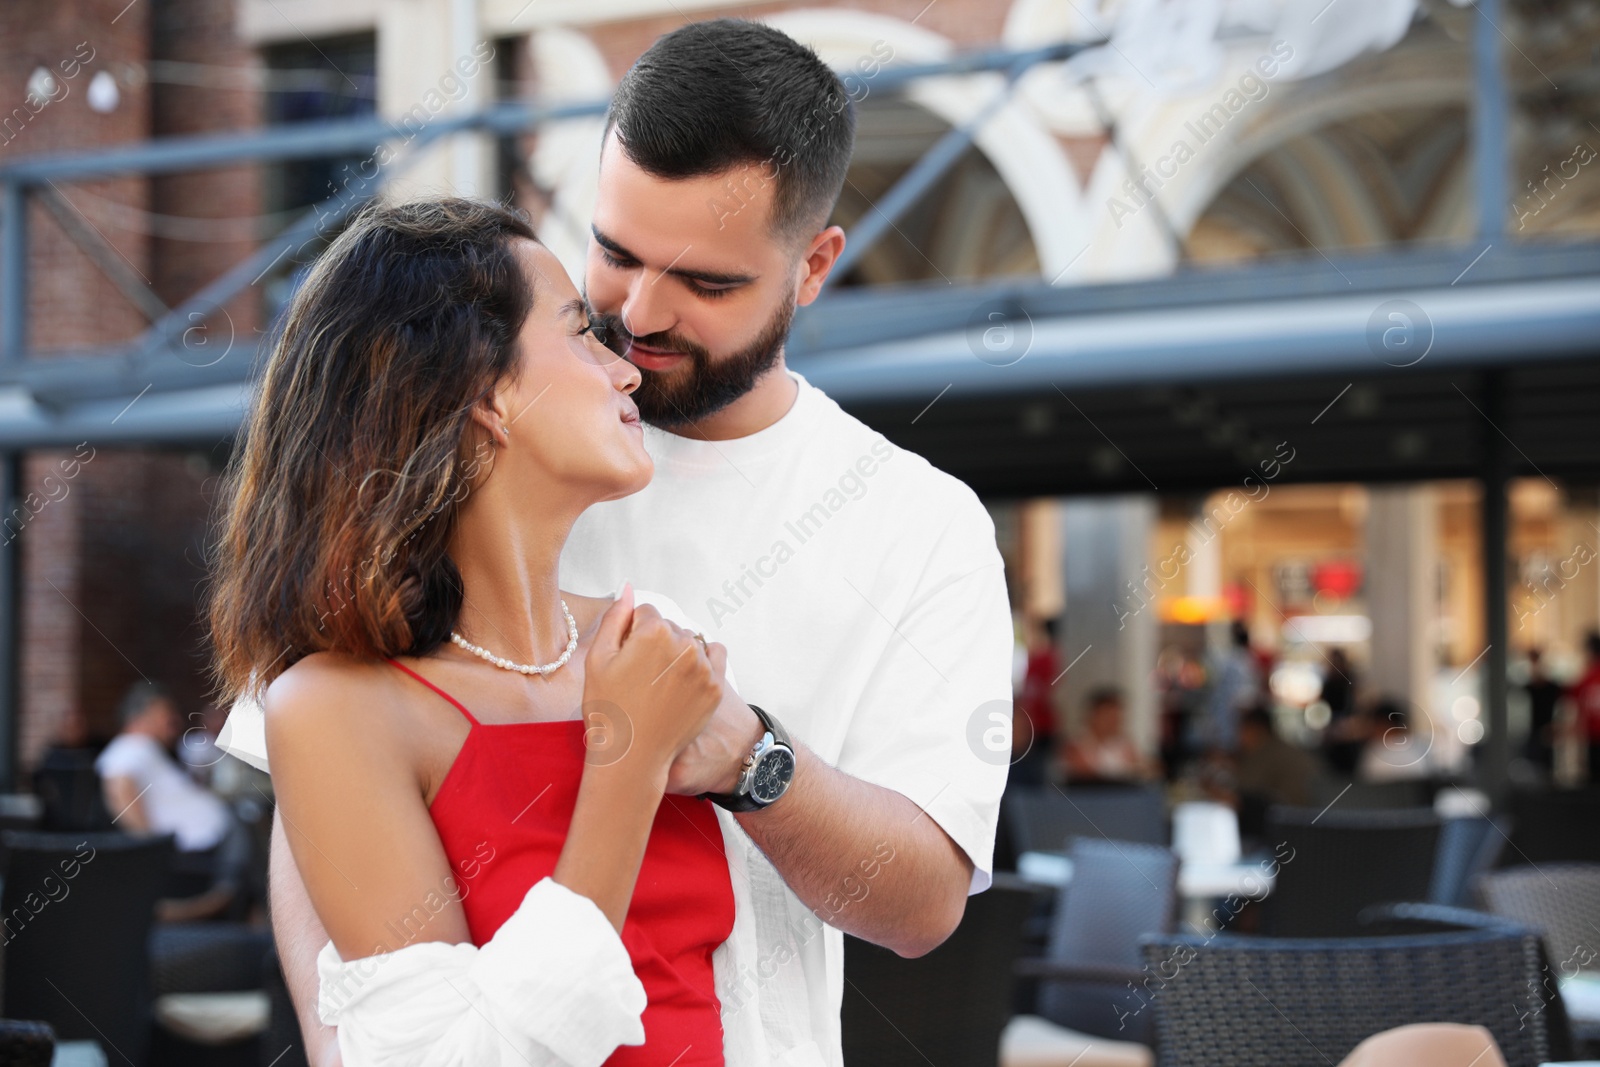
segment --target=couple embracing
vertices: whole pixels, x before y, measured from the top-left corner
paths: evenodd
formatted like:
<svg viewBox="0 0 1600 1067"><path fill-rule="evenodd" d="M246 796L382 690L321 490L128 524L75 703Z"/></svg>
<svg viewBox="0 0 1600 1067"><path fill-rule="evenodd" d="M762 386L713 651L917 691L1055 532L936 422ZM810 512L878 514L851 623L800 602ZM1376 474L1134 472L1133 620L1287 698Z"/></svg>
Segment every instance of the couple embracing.
<svg viewBox="0 0 1600 1067"><path fill-rule="evenodd" d="M314 1064L838 1066L844 931L913 957L938 945L959 923L968 895L988 887L1004 762L971 741L971 724L1010 696L1011 625L1002 567L988 515L969 488L862 425L785 365L783 348L795 307L813 302L845 243L829 219L851 156L855 120L838 79L809 49L761 24L722 19L663 36L624 77L609 111L582 292L517 213L461 198L417 201L365 210L318 259L286 312L227 484L210 609L219 673L234 706L221 744L273 775L277 800L270 888L276 941ZM730 182L744 195L741 211L719 210Z"/></svg>

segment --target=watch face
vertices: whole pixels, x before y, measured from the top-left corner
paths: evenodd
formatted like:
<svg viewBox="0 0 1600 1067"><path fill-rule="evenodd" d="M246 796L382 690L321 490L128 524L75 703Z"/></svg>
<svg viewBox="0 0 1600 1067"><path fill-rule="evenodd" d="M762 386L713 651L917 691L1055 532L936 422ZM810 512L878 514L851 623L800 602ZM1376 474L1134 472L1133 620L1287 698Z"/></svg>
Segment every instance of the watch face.
<svg viewBox="0 0 1600 1067"><path fill-rule="evenodd" d="M792 752L786 748L772 748L763 755L754 770L749 794L760 803L767 804L773 802L783 795L794 773L795 761Z"/></svg>

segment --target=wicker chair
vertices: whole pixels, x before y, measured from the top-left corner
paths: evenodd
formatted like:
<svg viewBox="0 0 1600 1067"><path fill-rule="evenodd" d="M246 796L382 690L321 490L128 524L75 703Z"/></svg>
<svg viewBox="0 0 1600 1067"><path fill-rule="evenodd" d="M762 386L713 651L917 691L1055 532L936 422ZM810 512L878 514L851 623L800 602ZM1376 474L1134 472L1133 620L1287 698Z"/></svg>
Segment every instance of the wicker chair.
<svg viewBox="0 0 1600 1067"><path fill-rule="evenodd" d="M92 757L85 755L71 756L63 755L55 762L36 769L33 776L34 789L44 806L40 830L59 832L108 832L114 829L110 813L105 807L100 778L94 767Z"/></svg>
<svg viewBox="0 0 1600 1067"><path fill-rule="evenodd" d="M1511 868L1482 875L1475 883L1476 892L1488 911L1540 931L1550 957L1558 966L1564 964L1569 971L1574 967L1590 971L1600 971L1600 883L1600 863L1553 863Z"/></svg>
<svg viewBox="0 0 1600 1067"><path fill-rule="evenodd" d="M1335 802L1340 810L1386 810L1430 807L1432 802L1433 787L1426 780L1410 779L1386 782L1355 782L1330 776L1316 778L1313 782L1312 803L1319 810Z"/></svg>
<svg viewBox="0 0 1600 1067"><path fill-rule="evenodd" d="M890 950L855 939L847 939L842 1020L844 1062L875 1067L928 1067L996 1067L1001 1033L1012 1009L1012 970L1021 947L1022 927L1038 891L1015 879L997 874L992 888L968 899L962 923L945 943L919 959L904 959Z"/></svg>
<svg viewBox="0 0 1600 1067"><path fill-rule="evenodd" d="M1537 933L1533 928L1521 923L1510 923L1499 916L1471 909L1420 903L1376 905L1364 911L1361 917L1362 924L1374 935L1404 935L1461 930L1503 930L1509 925L1521 931ZM1592 1057L1592 1053L1579 1056L1584 1028L1572 1019L1560 994L1557 979L1558 972L1551 966L1547 949L1540 943L1541 973L1544 977L1535 991L1540 1002L1525 1002L1525 1008L1545 1015L1545 1025L1550 1037L1553 1062Z"/></svg>
<svg viewBox="0 0 1600 1067"><path fill-rule="evenodd" d="M1144 935L1171 933L1176 919L1178 860L1170 850L1156 846L1079 837L1068 847L1074 870L1070 884L1060 889L1045 957L1020 961L1017 973L1041 979L1037 1012L1051 1022L1078 1032L1116 1040L1148 1043L1150 1015L1129 988L1143 979L1138 940Z"/></svg>
<svg viewBox="0 0 1600 1067"><path fill-rule="evenodd" d="M1422 1022L1455 1022L1485 1026L1493 1035L1509 1067L1536 1067L1566 1054L1565 1020L1544 994L1543 949L1536 934L1523 926L1505 925L1398 936L1310 939L1180 936L1144 939L1143 949L1154 1013L1157 1060L1160 1067L1323 1067L1338 1062L1366 1037L1398 1026Z"/></svg>
<svg viewBox="0 0 1600 1067"><path fill-rule="evenodd" d="M151 998L148 942L155 904L167 875L172 837L138 838L123 834L45 834L5 832L6 862L0 909L8 919L19 914L30 916L21 928L7 931L3 1003L8 1014L50 1022L60 1041L99 1040L108 1057L140 1067L146 1060L151 1031ZM32 909L22 902L32 897Z"/></svg>
<svg viewBox="0 0 1600 1067"><path fill-rule="evenodd" d="M1563 862L1600 862L1600 835L1593 830L1600 821L1600 787L1592 786L1582 789L1516 790L1509 797L1509 811L1513 821L1512 854L1521 862L1541 865Z"/></svg>
<svg viewBox="0 0 1600 1067"><path fill-rule="evenodd" d="M1475 883L1475 891L1487 910L1499 916L1529 926L1541 934L1554 974L1565 976L1579 970L1593 974L1600 971L1600 863L1547 863L1534 867L1511 868L1480 876ZM1600 1024L1582 1019L1572 1026L1581 1053L1591 1058L1600 1053Z"/></svg>
<svg viewBox="0 0 1600 1067"><path fill-rule="evenodd" d="M43 1022L0 1019L0 1064L4 1067L50 1067L54 1056L55 1044L55 1034L49 1024Z"/></svg>
<svg viewBox="0 0 1600 1067"><path fill-rule="evenodd" d="M1434 904L1462 907L1470 903L1470 887L1477 877L1495 866L1508 840L1509 820L1503 817L1446 818L1441 825L1432 880L1427 899Z"/></svg>
<svg viewBox="0 0 1600 1067"><path fill-rule="evenodd" d="M1084 837L1166 846L1169 840L1162 793L1158 789L1135 786L1070 787L1065 791L1051 786L1015 790L1015 796L1008 796L1008 815L1017 852L1032 851L1061 852L1069 838Z"/></svg>
<svg viewBox="0 0 1600 1067"><path fill-rule="evenodd" d="M1427 899L1441 822L1430 809L1347 811L1274 807L1268 815L1268 838L1281 864L1272 894L1265 901L1262 932L1277 937L1338 937L1360 935L1359 912L1371 904Z"/></svg>

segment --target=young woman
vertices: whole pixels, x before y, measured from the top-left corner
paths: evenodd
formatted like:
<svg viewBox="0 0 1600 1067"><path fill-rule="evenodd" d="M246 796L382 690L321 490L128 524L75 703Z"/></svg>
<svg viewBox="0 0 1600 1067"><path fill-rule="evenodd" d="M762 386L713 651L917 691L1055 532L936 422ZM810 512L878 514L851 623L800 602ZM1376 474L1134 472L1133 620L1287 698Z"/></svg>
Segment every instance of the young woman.
<svg viewBox="0 0 1600 1067"><path fill-rule="evenodd" d="M742 879L730 877L722 822L706 800L664 795L669 768L728 692L724 651L624 590L614 602L560 591L556 561L573 522L589 504L638 491L653 474L631 394L640 374L601 345L569 278L520 217L493 204L443 199L368 210L331 244L296 295L264 373L247 430L228 477L210 613L218 671L228 698L261 693L277 801L295 862L331 940L319 957L321 1019L337 1027L343 1064L723 1064L758 1061L747 1016L725 1027L715 978L752 967L747 921L732 939Z"/></svg>

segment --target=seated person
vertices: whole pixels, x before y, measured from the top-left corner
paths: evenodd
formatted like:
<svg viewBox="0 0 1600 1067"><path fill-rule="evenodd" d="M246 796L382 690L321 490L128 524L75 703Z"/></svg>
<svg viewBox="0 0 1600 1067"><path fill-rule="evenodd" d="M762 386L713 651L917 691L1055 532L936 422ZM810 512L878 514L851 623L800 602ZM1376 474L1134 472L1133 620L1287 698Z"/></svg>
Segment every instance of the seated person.
<svg viewBox="0 0 1600 1067"><path fill-rule="evenodd" d="M97 758L95 766L102 779L105 802L117 827L133 834L174 834L178 851L197 852L214 849L229 831L229 814L223 802L191 778L171 755L182 725L173 701L161 687L143 681L130 688L119 708L121 731Z"/></svg>
<svg viewBox="0 0 1600 1067"><path fill-rule="evenodd" d="M1311 754L1277 736L1271 711L1261 704L1247 710L1241 718L1239 739L1240 747L1235 774L1236 789L1241 799L1248 797L1262 803L1305 806L1311 803L1311 785L1317 769Z"/></svg>
<svg viewBox="0 0 1600 1067"><path fill-rule="evenodd" d="M1391 698L1384 698L1375 705L1370 716L1370 731L1358 768L1358 780L1371 783L1424 779L1431 773L1430 753L1432 742L1429 724L1425 722L1417 730L1405 705Z"/></svg>
<svg viewBox="0 0 1600 1067"><path fill-rule="evenodd" d="M1140 782L1152 779L1157 773L1153 763L1139 751L1124 731L1122 698L1119 691L1111 687L1100 687L1089 693L1086 720L1083 727L1068 740L1064 754L1068 782Z"/></svg>
<svg viewBox="0 0 1600 1067"><path fill-rule="evenodd" d="M167 921L192 920L218 914L233 897L233 888L218 877L224 866L236 866L234 822L225 803L190 776L172 755L183 725L173 700L160 686L141 681L130 688L118 708L121 730L96 760L106 804L117 828L132 834L173 834L177 851L164 899L158 909L158 916Z"/></svg>

